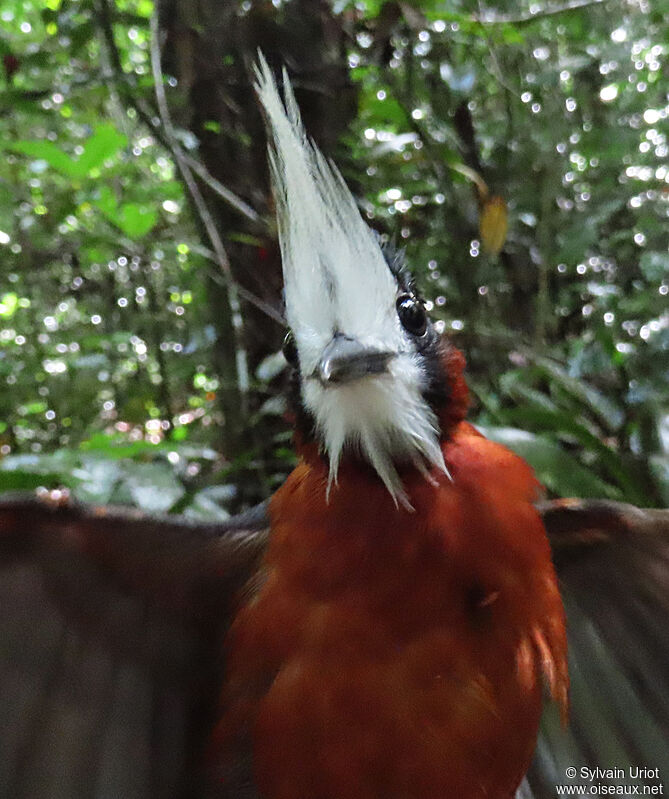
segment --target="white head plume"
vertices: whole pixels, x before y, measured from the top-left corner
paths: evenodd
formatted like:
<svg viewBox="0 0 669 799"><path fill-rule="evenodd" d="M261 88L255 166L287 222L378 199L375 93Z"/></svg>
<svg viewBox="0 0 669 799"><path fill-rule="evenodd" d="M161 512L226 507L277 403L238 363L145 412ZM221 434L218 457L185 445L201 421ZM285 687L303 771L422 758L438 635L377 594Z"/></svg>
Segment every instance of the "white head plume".
<svg viewBox="0 0 669 799"><path fill-rule="evenodd" d="M435 415L421 394L426 378L412 343L398 320L396 305L398 286L374 233L363 221L355 201L337 169L329 163L305 134L290 83L284 70L284 106L266 60L261 55L256 70L256 91L266 114L271 139L269 157L276 207L283 268L287 319L295 337L299 355L303 403L315 419L316 429L330 460L330 482L335 481L343 449L352 447L370 462L394 498L409 505L393 461L412 461L423 466L425 461L446 473ZM384 348L396 354L386 372L335 387L325 387L312 377L324 350L336 333L342 333L370 347Z"/></svg>

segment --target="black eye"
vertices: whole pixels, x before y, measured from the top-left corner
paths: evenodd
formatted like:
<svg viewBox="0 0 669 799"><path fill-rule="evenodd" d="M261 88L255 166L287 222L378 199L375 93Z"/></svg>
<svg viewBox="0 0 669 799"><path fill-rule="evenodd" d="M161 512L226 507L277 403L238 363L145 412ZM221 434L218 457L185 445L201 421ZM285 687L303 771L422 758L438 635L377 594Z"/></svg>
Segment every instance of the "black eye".
<svg viewBox="0 0 669 799"><path fill-rule="evenodd" d="M294 336L292 330L289 330L286 335L283 342L282 349L283 354L289 364L294 367L297 367L299 361L297 348Z"/></svg>
<svg viewBox="0 0 669 799"><path fill-rule="evenodd" d="M398 297L396 304L398 314L403 327L414 336L421 337L427 332L427 315L422 303L412 296L404 294Z"/></svg>

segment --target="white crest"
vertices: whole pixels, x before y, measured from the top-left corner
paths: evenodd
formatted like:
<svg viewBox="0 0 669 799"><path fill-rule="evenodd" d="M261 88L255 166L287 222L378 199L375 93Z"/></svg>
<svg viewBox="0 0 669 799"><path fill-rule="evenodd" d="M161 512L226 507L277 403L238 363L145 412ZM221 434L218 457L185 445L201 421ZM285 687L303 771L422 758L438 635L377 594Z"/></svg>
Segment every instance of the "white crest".
<svg viewBox="0 0 669 799"><path fill-rule="evenodd" d="M342 453L348 447L355 449L370 462L394 498L409 506L393 462L411 460L427 474L426 462L446 472L440 445L437 419L421 394L426 378L411 339L402 328L396 312L397 284L374 233L363 221L355 201L338 170L329 163L305 134L290 83L284 69L285 106L264 57L260 56L256 72L256 90L266 114L271 139L269 157L276 207L283 268L287 319L295 337L299 355L303 403L315 419L317 432L330 460L330 483L335 482ZM396 352L387 372L337 386L324 387L313 375L323 352L335 333L342 333L366 345Z"/></svg>

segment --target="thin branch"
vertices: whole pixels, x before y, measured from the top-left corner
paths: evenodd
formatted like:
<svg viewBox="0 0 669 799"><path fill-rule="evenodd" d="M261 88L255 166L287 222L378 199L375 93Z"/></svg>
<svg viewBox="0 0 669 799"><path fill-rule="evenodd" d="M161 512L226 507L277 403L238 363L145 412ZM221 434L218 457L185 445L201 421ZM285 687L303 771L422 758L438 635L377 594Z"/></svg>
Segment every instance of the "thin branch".
<svg viewBox="0 0 669 799"><path fill-rule="evenodd" d="M135 110L142 123L146 125L164 148L172 154L177 162L173 147L175 143L167 134L165 128L155 116L153 110L147 106L135 95L127 74L123 71L111 24L107 0L99 0L100 13L99 17L112 71L111 76L127 104ZM209 174L204 166L190 156L180 151L186 163L220 196L234 208L242 213L252 222L261 224L262 220L256 212ZM239 295L275 321L284 326L286 322L277 311L257 296L237 284ZM224 272L222 278L228 287L235 277L229 272ZM208 250L210 260L215 260L214 253Z"/></svg>
<svg viewBox="0 0 669 799"><path fill-rule="evenodd" d="M427 127L416 121L410 113L411 101L400 88L399 82L388 75L387 79L392 87L395 100L404 112L408 124L419 137L439 183L444 183L447 179L446 169L460 174L475 185L479 199L484 198L488 195L489 189L483 177L474 169L463 163L448 163L439 151L439 142L435 142Z"/></svg>
<svg viewBox="0 0 669 799"><path fill-rule="evenodd" d="M443 184L447 181L446 167L450 168L450 164L444 162L444 158L439 146L442 142L435 142L426 127L422 125L412 116L410 109L412 105L411 98L406 98L406 93L401 87L397 78L392 71L388 71L385 76L392 88L394 98L405 114L406 122L418 136L421 141L428 160L439 182Z"/></svg>
<svg viewBox="0 0 669 799"><path fill-rule="evenodd" d="M214 177L201 162L186 153L182 153L183 157L188 165L216 194L233 208L243 214L250 221L258 225L262 225L262 219L258 213L249 205Z"/></svg>
<svg viewBox="0 0 669 799"><path fill-rule="evenodd" d="M559 6L552 5L533 14L532 13L522 14L517 16L501 15L493 11L483 11L480 15L473 17L473 21L489 25L505 24L520 25L530 23L536 20L544 18L563 14L603 3L605 0L569 0L571 1Z"/></svg>
<svg viewBox="0 0 669 799"><path fill-rule="evenodd" d="M168 150L173 149L170 140L164 133L161 125L154 117L151 111L145 107L139 99L135 97L128 75L123 69L117 45L114 36L108 0L100 0L98 4L100 12L99 17L100 24L106 44L112 72L119 89L123 92L124 98L136 111L143 123L149 127L157 138ZM262 227L264 222L261 217L252 207L210 174L202 163L182 151L182 155L192 170L222 199L232 208L244 216L251 222Z"/></svg>
<svg viewBox="0 0 669 799"><path fill-rule="evenodd" d="M151 17L150 23L151 37L151 47L150 52L155 94L159 113L162 125L181 174L200 215L217 257L220 266L224 272L230 274L230 263L218 231L204 200L193 178L193 174L177 141L166 98L160 56L158 18L155 12Z"/></svg>
<svg viewBox="0 0 669 799"><path fill-rule="evenodd" d="M547 159L546 167L541 171L539 193L540 211L537 227L537 243L539 252L538 275L538 290L536 302L535 333L534 344L538 351L545 349L547 337L553 316L550 306L550 297L549 272L551 260L551 226L552 210L554 206L554 180L555 176Z"/></svg>
<svg viewBox="0 0 669 799"><path fill-rule="evenodd" d="M165 133L179 170L212 245L219 267L228 278L228 298L231 316L231 321L235 337L236 361L240 392L244 395L248 394L249 380L247 357L241 342L242 328L242 319L238 288L232 272L229 260L219 232L190 168L176 139L175 132L168 106L164 88L164 78L161 65L159 36L158 13L156 9L150 19L150 30L151 34L150 55L154 84L154 88L158 110Z"/></svg>
<svg viewBox="0 0 669 799"><path fill-rule="evenodd" d="M518 98L522 95L507 83L503 72L500 66L491 37L486 29L484 24L479 21L480 27L486 42L493 67L493 71L498 82L505 90L508 93ZM479 0L479 15L481 18L486 14L482 4Z"/></svg>
<svg viewBox="0 0 669 799"><path fill-rule="evenodd" d="M122 65L119 52L115 41L109 5L107 0L100 0L99 4L99 18L107 46L108 54L115 72L126 77Z"/></svg>
<svg viewBox="0 0 669 799"><path fill-rule="evenodd" d="M256 296L242 286L238 284L237 289L239 296L255 306L266 315L278 323L282 327L286 327L286 320L282 315L275 307ZM199 244L195 244L190 247L192 251L217 264L216 255L211 249ZM211 274L212 279L220 285L229 285L225 275L216 272Z"/></svg>

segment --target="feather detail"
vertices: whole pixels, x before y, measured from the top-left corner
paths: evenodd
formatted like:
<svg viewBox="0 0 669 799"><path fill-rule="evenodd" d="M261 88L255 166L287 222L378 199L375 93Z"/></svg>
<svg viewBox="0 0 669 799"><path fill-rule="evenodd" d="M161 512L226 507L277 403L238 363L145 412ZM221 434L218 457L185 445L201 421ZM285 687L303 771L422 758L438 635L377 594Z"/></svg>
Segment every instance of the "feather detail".
<svg viewBox="0 0 669 799"><path fill-rule="evenodd" d="M287 73L283 73L285 101L280 95L267 62L261 54L255 70L257 92L267 120L270 139L269 160L275 199L284 276L286 313L299 352L301 402L314 419L316 433L331 465L326 491L329 499L345 451L359 454L373 466L397 505L410 506L395 464L422 461L426 476L432 468L448 475L441 450L439 420L422 394L429 377L398 317L395 304L400 288L396 275L389 266L376 235L363 221L355 200L335 166L328 161L306 135ZM313 376L326 345L338 333L355 339L365 346L394 353L388 373L368 376L347 385L325 387Z"/></svg>

